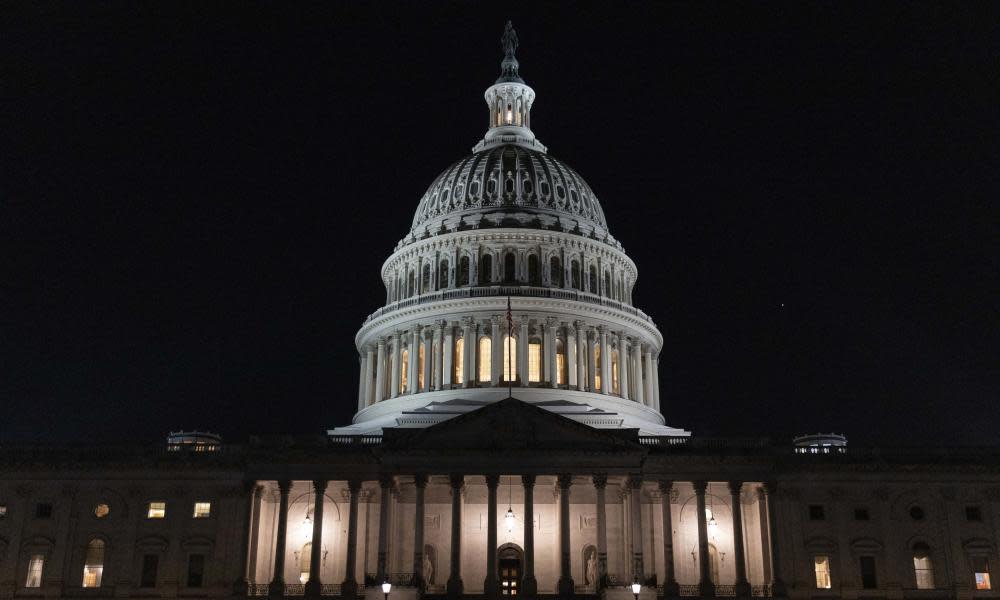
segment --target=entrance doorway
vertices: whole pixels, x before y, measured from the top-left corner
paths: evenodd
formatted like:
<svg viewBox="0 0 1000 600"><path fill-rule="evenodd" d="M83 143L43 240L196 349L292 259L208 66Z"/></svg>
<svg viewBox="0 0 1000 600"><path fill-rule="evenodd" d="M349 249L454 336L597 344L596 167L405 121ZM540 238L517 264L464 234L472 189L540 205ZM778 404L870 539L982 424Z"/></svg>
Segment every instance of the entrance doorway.
<svg viewBox="0 0 1000 600"><path fill-rule="evenodd" d="M500 577L501 590L501 594L505 596L512 596L519 595L520 584L522 575L522 552L520 548L513 544L505 544L498 549L498 569Z"/></svg>

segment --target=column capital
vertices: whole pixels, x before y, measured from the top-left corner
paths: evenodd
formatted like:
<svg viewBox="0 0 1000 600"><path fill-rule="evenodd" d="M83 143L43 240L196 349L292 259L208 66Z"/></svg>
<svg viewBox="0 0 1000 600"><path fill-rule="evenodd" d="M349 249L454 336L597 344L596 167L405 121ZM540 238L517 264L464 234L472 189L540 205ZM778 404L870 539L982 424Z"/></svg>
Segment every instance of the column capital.
<svg viewBox="0 0 1000 600"><path fill-rule="evenodd" d="M558 317L550 316L545 318L545 327L548 329L555 327L558 321Z"/></svg>
<svg viewBox="0 0 1000 600"><path fill-rule="evenodd" d="M535 484L536 480L536 474L523 474L521 477L523 487L528 488L533 488Z"/></svg>
<svg viewBox="0 0 1000 600"><path fill-rule="evenodd" d="M769 496L774 495L777 490L778 484L776 481L768 481L763 483L760 489L762 490L765 496Z"/></svg>
<svg viewBox="0 0 1000 600"><path fill-rule="evenodd" d="M738 480L732 480L728 482L728 487L731 495L737 495L741 493L743 482Z"/></svg>
<svg viewBox="0 0 1000 600"><path fill-rule="evenodd" d="M435 326L437 329L439 333L443 333L444 329L448 326L448 324L446 320L435 321Z"/></svg>
<svg viewBox="0 0 1000 600"><path fill-rule="evenodd" d="M634 490L640 490L643 484L643 479L641 474L629 474L627 483L628 487Z"/></svg>
<svg viewBox="0 0 1000 600"><path fill-rule="evenodd" d="M424 326L418 323L413 325L413 330L414 334L419 336Z"/></svg>
<svg viewBox="0 0 1000 600"><path fill-rule="evenodd" d="M427 474L422 473L414 474L414 483L417 488L425 488L428 482L428 478Z"/></svg>
<svg viewBox="0 0 1000 600"><path fill-rule="evenodd" d="M585 328L586 326L585 322L581 320L576 320L572 322L574 327L578 332Z"/></svg>
<svg viewBox="0 0 1000 600"><path fill-rule="evenodd" d="M361 488L362 484L362 480L358 478L352 478L347 480L348 488L353 495L356 495Z"/></svg>
<svg viewBox="0 0 1000 600"><path fill-rule="evenodd" d="M560 327L569 330L570 328L570 323L566 321L561 321L560 323Z"/></svg>
<svg viewBox="0 0 1000 600"><path fill-rule="evenodd" d="M320 494L324 493L328 485L328 480L324 479L314 479L312 482L313 488L316 493Z"/></svg>
<svg viewBox="0 0 1000 600"><path fill-rule="evenodd" d="M486 474L485 478L488 489L495 490L499 484L500 476L496 474Z"/></svg>
<svg viewBox="0 0 1000 600"><path fill-rule="evenodd" d="M392 334L394 341L398 341L402 337L403 333L401 330L395 330Z"/></svg>
<svg viewBox="0 0 1000 600"><path fill-rule="evenodd" d="M673 482L670 480L662 479L658 481L658 485L660 492L668 496L673 487Z"/></svg>
<svg viewBox="0 0 1000 600"><path fill-rule="evenodd" d="M492 327L499 327L502 321L502 319L501 315L497 315L495 314L490 316L490 322Z"/></svg>
<svg viewBox="0 0 1000 600"><path fill-rule="evenodd" d="M572 474L566 473L562 473L557 476L557 483L558 487L562 490L568 490L572 483Z"/></svg>
<svg viewBox="0 0 1000 600"><path fill-rule="evenodd" d="M697 496L704 496L706 492L708 486L708 482L703 480L699 480L697 481L692 481L691 483Z"/></svg>
<svg viewBox="0 0 1000 600"><path fill-rule="evenodd" d="M464 486L465 480L463 474L450 474L449 477L450 485L453 490L460 490Z"/></svg>
<svg viewBox="0 0 1000 600"><path fill-rule="evenodd" d="M394 476L390 474L386 473L379 474L379 481L380 487L384 490L389 488L393 486L394 480Z"/></svg>
<svg viewBox="0 0 1000 600"><path fill-rule="evenodd" d="M605 325L601 325L597 326L597 330L601 336L605 335L609 332L609 328Z"/></svg>
<svg viewBox="0 0 1000 600"><path fill-rule="evenodd" d="M377 346L383 347L385 346L387 342L386 338L383 335L382 337L378 337L376 341Z"/></svg>
<svg viewBox="0 0 1000 600"><path fill-rule="evenodd" d="M467 328L472 327L475 323L475 319L471 316L465 316L460 319L463 327Z"/></svg>
<svg viewBox="0 0 1000 600"><path fill-rule="evenodd" d="M292 485L292 481L285 479L287 480L278 480L277 483L279 490L282 494L288 494L290 490Z"/></svg>
<svg viewBox="0 0 1000 600"><path fill-rule="evenodd" d="M606 473L600 473L592 475L593 486L597 489L605 489L607 483L608 477Z"/></svg>

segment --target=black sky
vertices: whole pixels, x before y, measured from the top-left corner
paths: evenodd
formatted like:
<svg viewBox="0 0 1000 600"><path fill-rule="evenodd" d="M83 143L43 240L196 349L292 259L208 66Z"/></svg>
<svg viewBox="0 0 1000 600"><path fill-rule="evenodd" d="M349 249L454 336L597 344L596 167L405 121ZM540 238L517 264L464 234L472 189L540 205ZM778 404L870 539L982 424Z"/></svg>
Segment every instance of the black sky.
<svg viewBox="0 0 1000 600"><path fill-rule="evenodd" d="M995 444L1000 390L1000 217L996 205L1000 190L1000 5L913 3L519 4L517 14L503 14L496 3L264 4L95 3L23 4L4 5L1 86L4 111L0 216L6 242L0 377L0 442L160 441L171 428L218 430L233 442L264 432L316 433L349 420L357 404L357 360L352 338L365 317L384 303L378 268L409 227L418 200L437 173L468 152L487 126L482 92L498 76L503 22L511 17L520 37L521 75L538 92L531 123L542 142L585 177L602 202L610 227L640 268L635 299L665 333L660 386L668 422L703 435L773 435L835 430L865 444Z"/></svg>

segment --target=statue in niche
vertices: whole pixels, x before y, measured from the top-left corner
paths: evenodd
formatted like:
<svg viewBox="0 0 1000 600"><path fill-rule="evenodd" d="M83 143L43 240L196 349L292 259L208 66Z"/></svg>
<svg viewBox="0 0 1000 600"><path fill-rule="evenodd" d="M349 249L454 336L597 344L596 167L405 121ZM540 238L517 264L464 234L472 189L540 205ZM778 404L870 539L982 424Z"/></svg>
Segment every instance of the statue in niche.
<svg viewBox="0 0 1000 600"><path fill-rule="evenodd" d="M585 575L585 583L590 586L595 586L597 583L597 565L596 550L592 546L588 548L586 556Z"/></svg>
<svg viewBox="0 0 1000 600"><path fill-rule="evenodd" d="M422 561L422 578L425 585L429 585L433 584L434 566L431 555L434 549L430 546L425 546Z"/></svg>

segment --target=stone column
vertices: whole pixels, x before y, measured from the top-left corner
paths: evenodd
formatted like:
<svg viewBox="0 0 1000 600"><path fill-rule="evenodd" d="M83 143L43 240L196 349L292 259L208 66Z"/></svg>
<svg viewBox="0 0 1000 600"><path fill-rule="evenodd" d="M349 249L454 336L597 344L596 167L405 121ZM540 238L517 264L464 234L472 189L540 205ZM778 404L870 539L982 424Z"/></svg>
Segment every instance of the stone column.
<svg viewBox="0 0 1000 600"><path fill-rule="evenodd" d="M558 582L558 594L565 598L574 596L574 584L571 573L570 525L569 521L570 509L569 504L572 475L566 473L558 475L557 481L559 489L560 515L559 531L560 543L560 576Z"/></svg>
<svg viewBox="0 0 1000 600"><path fill-rule="evenodd" d="M680 596L679 584L676 580L672 539L673 533L672 524L671 505L672 482L668 480L661 480L658 485L661 492L661 504L663 528L664 558L664 597L673 598Z"/></svg>
<svg viewBox="0 0 1000 600"><path fill-rule="evenodd" d="M640 475L630 475L628 482L630 492L631 508L630 513L632 534L631 538L632 546L632 576L633 582L637 581L643 584L645 579L644 566L642 525L641 512L642 479Z"/></svg>
<svg viewBox="0 0 1000 600"><path fill-rule="evenodd" d="M435 356L434 379L432 389L437 390L443 389L444 375L444 359L446 352L446 347L444 336L446 324L445 320L437 323L433 338L438 344L438 348ZM430 346L433 352L433 340Z"/></svg>
<svg viewBox="0 0 1000 600"><path fill-rule="evenodd" d="M372 387L374 383L375 371L375 349L370 345L365 346L366 358L365 382L364 391L364 407L371 405L373 401L373 392Z"/></svg>
<svg viewBox="0 0 1000 600"><path fill-rule="evenodd" d="M433 389L432 382L432 374L431 367L434 362L433 346L434 330L430 327L425 327L423 333L422 340L424 352L423 377L423 384L418 391L423 392L427 392Z"/></svg>
<svg viewBox="0 0 1000 600"><path fill-rule="evenodd" d="M737 597L750 597L751 588L747 579L743 536L741 490L742 486L742 481L729 481L729 487L733 520L734 560L736 573L735 592Z"/></svg>
<svg viewBox="0 0 1000 600"><path fill-rule="evenodd" d="M705 497L708 484L706 481L695 481L693 484L697 501L698 556L699 570L699 594L704 597L715 597L715 583L711 579L709 551L709 544L707 536L707 525L705 511L706 506Z"/></svg>
<svg viewBox="0 0 1000 600"><path fill-rule="evenodd" d="M499 581L497 575L497 489L499 482L499 476L494 474L486 475L486 481L488 493L487 520L487 555L486 576L484 582L484 593L487 598L495 598L499 596Z"/></svg>
<svg viewBox="0 0 1000 600"><path fill-rule="evenodd" d="M658 412L660 409L660 401L658 375L658 367L659 361L658 356L652 359L652 382L651 384L653 392L653 406Z"/></svg>
<svg viewBox="0 0 1000 600"><path fill-rule="evenodd" d="M525 387L529 387L529 359L528 355L529 345L529 335L528 330L529 324L529 320L526 316L518 319L518 330L519 334L518 339L518 378L521 386Z"/></svg>
<svg viewBox="0 0 1000 600"><path fill-rule="evenodd" d="M600 389L602 394L609 395L611 387L610 350L608 343L608 330L606 326L602 325L598 327L600 337L601 384Z"/></svg>
<svg viewBox="0 0 1000 600"><path fill-rule="evenodd" d="M284 594L284 575L288 509L289 494L292 483L286 479L278 482L280 495L277 531L275 546L274 571L269 590L269 598L282 598Z"/></svg>
<svg viewBox="0 0 1000 600"><path fill-rule="evenodd" d="M461 517L462 505L462 489L464 485L464 475L451 474L450 481L452 498L451 509L451 542L450 575L447 584L447 593L450 598L455 599L460 597L463 592L463 585L461 575L461 553L462 521Z"/></svg>
<svg viewBox="0 0 1000 600"><path fill-rule="evenodd" d="M386 342L385 338L378 338L377 343L377 352L378 356L377 361L376 378L374 398L375 403L380 402L385 399L385 387L387 363L386 350Z"/></svg>
<svg viewBox="0 0 1000 600"><path fill-rule="evenodd" d="M250 583L256 583L260 526L260 516L263 491L263 486L255 485L253 496L253 501L250 532L250 538L249 553L247 571L247 581Z"/></svg>
<svg viewBox="0 0 1000 600"><path fill-rule="evenodd" d="M320 598L322 589L321 572L321 560L323 548L322 538L324 501L327 481L323 479L318 479L313 482L314 496L313 523L311 546L309 578L305 586L305 595L312 598Z"/></svg>
<svg viewBox="0 0 1000 600"><path fill-rule="evenodd" d="M597 572L598 580L595 590L599 591L607 585L607 531L606 494L607 474L595 474L592 478L596 493L597 529L597 561L598 565Z"/></svg>
<svg viewBox="0 0 1000 600"><path fill-rule="evenodd" d="M379 477L380 489L380 505L377 556L377 582L380 583L386 580L387 572L387 556L389 533L389 517L391 489L393 481L392 476L384 474Z"/></svg>
<svg viewBox="0 0 1000 600"><path fill-rule="evenodd" d="M391 386L389 397L392 398L399 396L400 392L401 370L401 356L402 350L401 346L402 332L396 330L393 334L393 364Z"/></svg>
<svg viewBox="0 0 1000 600"><path fill-rule="evenodd" d="M757 498L759 530L761 545L763 580L767 585L772 583L772 575L770 558L771 554L770 545L770 537L768 523L767 499L763 487L756 487Z"/></svg>
<svg viewBox="0 0 1000 600"><path fill-rule="evenodd" d="M361 411L366 406L366 374L368 369L367 354L366 350L363 348L359 357L359 373L358 396L358 411Z"/></svg>
<svg viewBox="0 0 1000 600"><path fill-rule="evenodd" d="M777 486L777 482L766 482L763 487L764 497L767 508L767 517L771 551L772 575L772 595L776 597L783 597L787 596L787 590L781 575L781 567L779 551L778 530L776 520L776 513L774 505L774 497Z"/></svg>
<svg viewBox="0 0 1000 600"><path fill-rule="evenodd" d="M412 394L418 392L419 371L419 363L418 359L421 340L421 335L422 327L419 325L414 325L411 334L411 339L409 345L409 357L407 384L407 393Z"/></svg>
<svg viewBox="0 0 1000 600"><path fill-rule="evenodd" d="M348 487L350 492L348 533L346 559L346 569L345 578L342 584L342 597L346 600L354 600L357 596L356 568L358 516L358 499L361 486L361 480L348 480Z"/></svg>
<svg viewBox="0 0 1000 600"><path fill-rule="evenodd" d="M620 332L618 336L619 342L619 366L620 394L623 399L630 400L629 383L630 378L629 373L630 363L629 359L630 349L629 339L624 332Z"/></svg>
<svg viewBox="0 0 1000 600"><path fill-rule="evenodd" d="M473 363L474 352L477 341L475 338L475 323L472 317L467 316L462 318L463 326L463 342L464 346L463 357L463 387L468 388L474 386L474 377L475 371Z"/></svg>
<svg viewBox="0 0 1000 600"><path fill-rule="evenodd" d="M523 574L521 594L529 598L534 598L537 593L537 582L534 572L534 530L533 507L533 490L535 483L536 475L522 475L522 480L524 495L524 519L523 523L524 557Z"/></svg>
<svg viewBox="0 0 1000 600"><path fill-rule="evenodd" d="M597 384L598 361L597 352L597 330L591 327L588 331L588 361L589 365L588 372L588 391L595 392L599 391Z"/></svg>
<svg viewBox="0 0 1000 600"><path fill-rule="evenodd" d="M564 322L562 324L566 337L566 343L565 347L566 351L567 379L567 386L571 389L577 386L578 377L577 364L577 351L575 329L570 323Z"/></svg>
<svg viewBox="0 0 1000 600"><path fill-rule="evenodd" d="M546 332L545 336L548 356L548 363L550 366L549 380L550 378L550 387L554 388L558 387L558 381L559 373L557 357L557 336L558 332L557 319L549 316L546 320Z"/></svg>
<svg viewBox="0 0 1000 600"><path fill-rule="evenodd" d="M413 569L415 585L420 590L424 590L428 582L423 580L423 565L425 506L425 489L427 484L428 478L426 474L418 474L414 476L415 493L415 516Z"/></svg>
<svg viewBox="0 0 1000 600"><path fill-rule="evenodd" d="M454 366L453 362L454 356L454 325L451 323L444 322L444 340L442 348L442 389L451 389L453 386L453 380Z"/></svg>
<svg viewBox="0 0 1000 600"><path fill-rule="evenodd" d="M244 480L244 490L247 503L246 519L240 529L240 556L242 560L242 574L233 582L233 596L246 596L249 589L250 575L251 533L254 529L255 517L260 513L256 509L258 501L257 484L255 480Z"/></svg>
<svg viewBox="0 0 1000 600"><path fill-rule="evenodd" d="M502 341L503 337L500 329L501 319L500 315L492 315L490 319L491 329L491 375L490 382L493 387L498 387L501 380L501 375L503 368L503 345Z"/></svg>
<svg viewBox="0 0 1000 600"><path fill-rule="evenodd" d="M645 367L646 376L644 382L644 391L646 400L645 405L655 408L653 394L653 390L652 383L656 376L653 370L652 355L648 346L647 346L643 355L643 359Z"/></svg>
<svg viewBox="0 0 1000 600"><path fill-rule="evenodd" d="M631 347L632 355L631 363L633 368L633 380L635 391L635 399L640 405L645 405L644 385L642 373L641 343L636 339Z"/></svg>
<svg viewBox="0 0 1000 600"><path fill-rule="evenodd" d="M577 320L573 323L576 332L577 352L576 356L577 364L577 377L576 384L578 392L587 390L587 382L589 378L587 368L587 333L584 327L583 321Z"/></svg>

